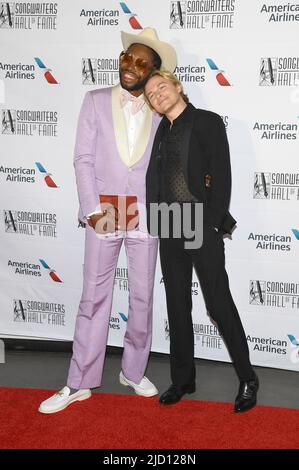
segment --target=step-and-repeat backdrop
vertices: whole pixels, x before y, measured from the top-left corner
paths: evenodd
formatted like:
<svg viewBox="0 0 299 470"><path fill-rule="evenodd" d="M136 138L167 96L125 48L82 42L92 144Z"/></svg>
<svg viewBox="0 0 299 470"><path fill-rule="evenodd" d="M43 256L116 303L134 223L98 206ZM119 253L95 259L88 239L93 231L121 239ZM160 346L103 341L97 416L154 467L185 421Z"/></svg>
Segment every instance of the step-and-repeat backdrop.
<svg viewBox="0 0 299 470"><path fill-rule="evenodd" d="M156 0L130 0L123 2L108 0L61 0L54 2L0 2L0 194L0 303L0 336L71 340L81 293L84 240L84 228L77 223L78 203L72 158L78 114L85 91L118 83L118 56L121 49L120 30L137 33L146 26L156 27L161 40L169 41L177 50L178 66L176 71L194 105L220 113L225 124L230 144L233 178L231 212L239 223L232 238L225 241L227 264L231 289L244 324L253 364L295 370L299 369L299 285L298 266L299 244L299 171L298 158L299 48L298 37L299 5L293 1L198 0L186 1ZM226 349L217 329L206 313L198 281L195 275L192 290L195 351L197 357L229 362ZM110 323L109 345L122 345L128 310L128 285L126 259L124 249L120 256L115 278L114 299ZM155 285L153 351L169 352L169 336L163 280L158 262Z"/></svg>

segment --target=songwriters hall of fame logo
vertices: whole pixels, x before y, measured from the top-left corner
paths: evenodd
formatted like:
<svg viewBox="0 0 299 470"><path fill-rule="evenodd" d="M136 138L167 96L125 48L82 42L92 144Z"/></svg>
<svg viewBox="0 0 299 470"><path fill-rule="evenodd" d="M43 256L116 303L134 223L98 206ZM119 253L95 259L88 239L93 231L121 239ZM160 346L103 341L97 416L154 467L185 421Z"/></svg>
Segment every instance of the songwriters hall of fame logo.
<svg viewBox="0 0 299 470"><path fill-rule="evenodd" d="M27 313L26 305L22 300L18 300L14 299L13 302L14 321L17 322L19 322L26 321Z"/></svg>
<svg viewBox="0 0 299 470"><path fill-rule="evenodd" d="M16 111L9 109L3 109L2 112L1 120L1 124L2 134L11 135L15 135L16 133Z"/></svg>
<svg viewBox="0 0 299 470"><path fill-rule="evenodd" d="M252 305L282 308L286 308L294 310L299 310L299 283L295 281L284 281L262 280L250 280L249 293L249 304Z"/></svg>
<svg viewBox="0 0 299 470"><path fill-rule="evenodd" d="M185 27L186 21L186 2L178 1L171 1L170 12L170 29L182 29Z"/></svg>
<svg viewBox="0 0 299 470"><path fill-rule="evenodd" d="M170 338L169 337L170 333L169 332L169 323L167 319L164 319L164 326L165 338L168 342Z"/></svg>
<svg viewBox="0 0 299 470"><path fill-rule="evenodd" d="M232 29L234 26L235 0L217 1L205 1L196 0L192 1L170 1L170 21L169 25L170 29L198 29L202 30L209 29Z"/></svg>
<svg viewBox="0 0 299 470"><path fill-rule="evenodd" d="M249 303L253 305L259 305L263 306L265 305L265 301L266 285L265 281L253 280L250 281L250 282Z"/></svg>
<svg viewBox="0 0 299 470"><path fill-rule="evenodd" d="M51 137L57 137L58 119L57 112L45 110L46 111L39 110L35 111L27 110L1 109L1 128L0 132L4 135L19 135L28 136Z"/></svg>
<svg viewBox="0 0 299 470"><path fill-rule="evenodd" d="M99 59L95 58L82 58L82 85L94 85L113 86L118 82L119 78L119 64L118 59L106 58Z"/></svg>
<svg viewBox="0 0 299 470"><path fill-rule="evenodd" d="M16 218L14 211L9 210L5 210L4 212L4 216L5 232L8 233L17 233L18 231L17 223Z"/></svg>
<svg viewBox="0 0 299 470"><path fill-rule="evenodd" d="M124 267L117 267L115 270L114 285L116 285L120 291L128 291L129 289L128 272L128 268Z"/></svg>
<svg viewBox="0 0 299 470"><path fill-rule="evenodd" d="M4 210L4 221L5 233L25 235L40 237L48 237L57 238L57 219L55 213L43 213L26 211L22 211Z"/></svg>
<svg viewBox="0 0 299 470"><path fill-rule="evenodd" d="M14 26L14 18L15 14L14 9L14 5L13 3L5 2L0 2L0 28L13 28Z"/></svg>
<svg viewBox="0 0 299 470"><path fill-rule="evenodd" d="M270 197L270 173L259 172L258 174L257 171L254 175L254 191L253 195L254 199L269 199Z"/></svg>
<svg viewBox="0 0 299 470"><path fill-rule="evenodd" d="M276 85L277 75L277 59L269 58L263 58L261 59L260 68L259 85L262 86L272 86Z"/></svg>
<svg viewBox="0 0 299 470"><path fill-rule="evenodd" d="M30 30L34 29L41 30L57 30L57 25L58 7L57 3L45 2L42 3L36 2L27 3L23 2L0 2L0 29L9 29Z"/></svg>
<svg viewBox="0 0 299 470"><path fill-rule="evenodd" d="M267 57L269 58L261 58L260 64L259 79L259 86L298 86L299 82L299 57L279 57L273 58Z"/></svg>
<svg viewBox="0 0 299 470"><path fill-rule="evenodd" d="M253 197L255 199L260 199L288 201L299 201L299 173L279 172L254 172Z"/></svg>
<svg viewBox="0 0 299 470"><path fill-rule="evenodd" d="M194 345L196 348L198 347L202 349L210 349L219 350L223 348L223 342L220 336L219 330L216 325L210 323L208 324L197 323L193 323ZM170 340L170 336L169 323L167 319L164 319L164 326L165 340L168 341Z"/></svg>
<svg viewBox="0 0 299 470"><path fill-rule="evenodd" d="M13 321L16 322L29 323L33 323L41 325L54 326L59 326L63 327L66 326L66 309L65 305L53 302L45 302L37 300L21 299L13 299Z"/></svg>

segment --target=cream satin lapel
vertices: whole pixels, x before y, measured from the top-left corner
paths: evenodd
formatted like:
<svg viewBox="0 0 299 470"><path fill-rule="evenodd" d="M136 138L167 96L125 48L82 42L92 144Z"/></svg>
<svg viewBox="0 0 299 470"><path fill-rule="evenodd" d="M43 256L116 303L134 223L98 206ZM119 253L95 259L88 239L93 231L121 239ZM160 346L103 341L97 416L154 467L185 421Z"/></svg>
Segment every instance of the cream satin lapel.
<svg viewBox="0 0 299 470"><path fill-rule="evenodd" d="M112 88L112 107L113 125L116 142L120 157L125 165L128 166L127 163L129 160L129 151L128 140L124 115L120 103L120 93L121 89L120 84Z"/></svg>
<svg viewBox="0 0 299 470"><path fill-rule="evenodd" d="M130 166L132 166L138 162L142 157L147 147L150 136L152 125L152 113L148 106L145 103L145 117L142 128L140 130L131 158L130 162Z"/></svg>

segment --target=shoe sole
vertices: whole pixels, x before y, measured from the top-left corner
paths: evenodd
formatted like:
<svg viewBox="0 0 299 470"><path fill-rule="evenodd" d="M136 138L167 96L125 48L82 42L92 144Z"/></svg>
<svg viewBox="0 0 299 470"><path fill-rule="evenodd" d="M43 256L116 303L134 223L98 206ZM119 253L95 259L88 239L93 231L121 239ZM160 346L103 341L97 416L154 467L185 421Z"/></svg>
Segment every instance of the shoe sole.
<svg viewBox="0 0 299 470"><path fill-rule="evenodd" d="M82 397L77 397L70 401L66 404L59 408L57 408L54 410L42 410L40 407L38 410L40 413L45 414L52 414L63 410L67 408L68 406L77 401L83 401L91 397L91 391L90 394L81 396Z"/></svg>
<svg viewBox="0 0 299 470"><path fill-rule="evenodd" d="M138 391L129 383L121 376L119 376L119 378L120 384L121 384L128 387L128 386L132 388L137 395L146 397L150 397L158 395L158 390L155 391L155 392L148 394L141 392Z"/></svg>

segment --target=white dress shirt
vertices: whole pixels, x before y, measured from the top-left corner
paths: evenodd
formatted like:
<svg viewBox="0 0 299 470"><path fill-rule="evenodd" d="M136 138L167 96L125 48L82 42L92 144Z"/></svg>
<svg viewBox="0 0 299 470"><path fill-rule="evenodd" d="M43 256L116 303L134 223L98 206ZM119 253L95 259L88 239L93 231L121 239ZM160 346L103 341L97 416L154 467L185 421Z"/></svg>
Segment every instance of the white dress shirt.
<svg viewBox="0 0 299 470"><path fill-rule="evenodd" d="M133 101L128 101L122 109L123 109L126 125L128 140L129 151L129 155L131 158L134 148L135 144L139 136L140 131L144 122L146 110L146 104L135 114L131 114L131 108L133 104ZM143 99L143 95L139 95L141 96L137 98ZM127 165L129 166L130 162L128 160Z"/></svg>

